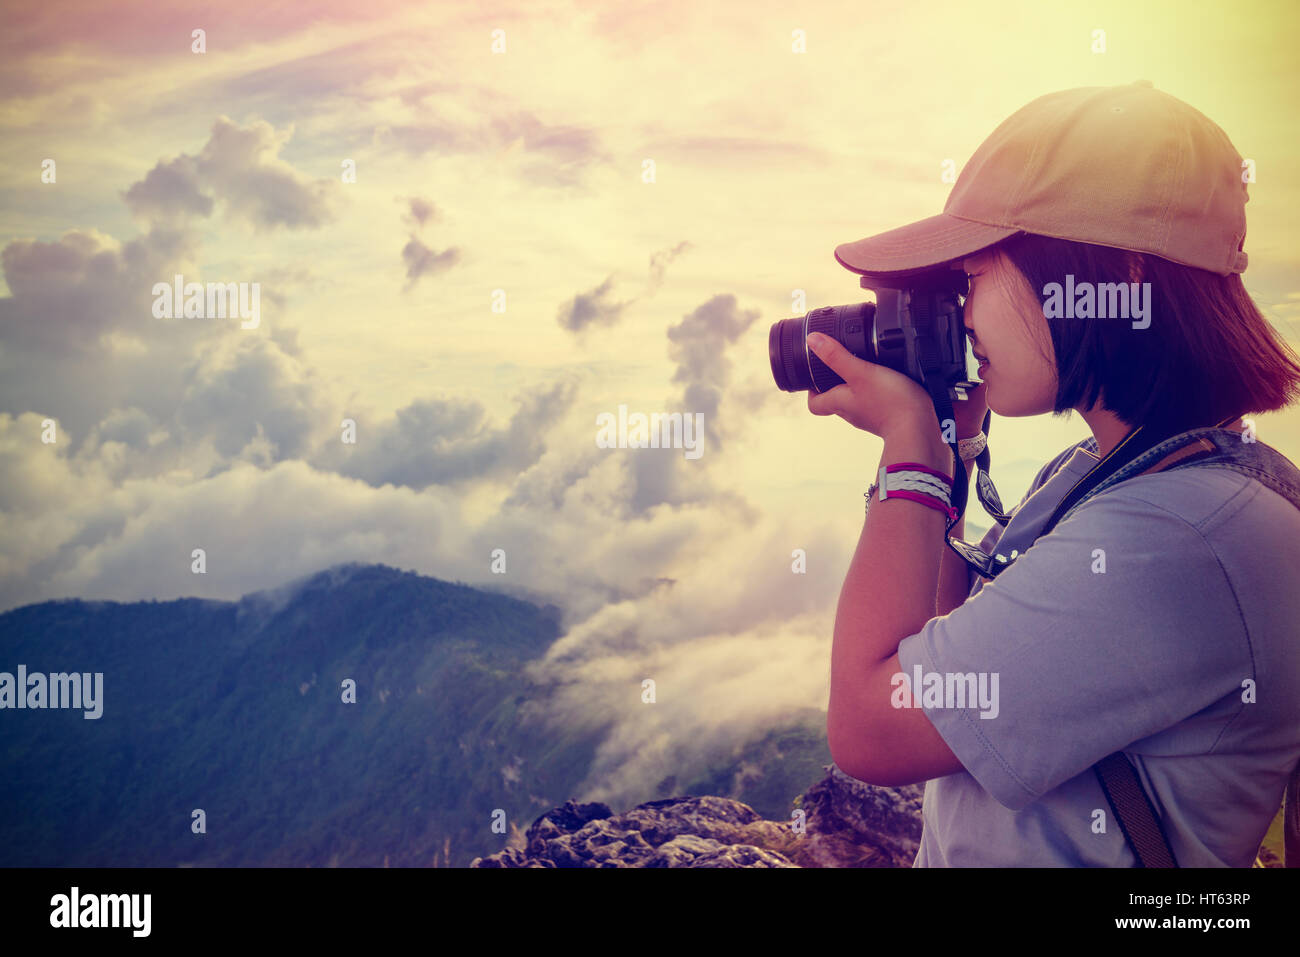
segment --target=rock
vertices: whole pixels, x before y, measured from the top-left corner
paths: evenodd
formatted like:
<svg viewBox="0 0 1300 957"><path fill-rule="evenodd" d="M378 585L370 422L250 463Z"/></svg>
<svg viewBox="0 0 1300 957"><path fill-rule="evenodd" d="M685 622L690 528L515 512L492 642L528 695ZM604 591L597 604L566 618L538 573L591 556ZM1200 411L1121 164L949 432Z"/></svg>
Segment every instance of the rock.
<svg viewBox="0 0 1300 957"><path fill-rule="evenodd" d="M782 855L748 844L727 845L710 838L703 838L696 835L682 834L663 844L645 866L650 867L799 867Z"/></svg>
<svg viewBox="0 0 1300 957"><path fill-rule="evenodd" d="M799 803L807 815L805 842L798 862L805 866L834 867L912 867L921 837L921 807L924 788L920 785L909 785L897 788L879 787L863 783L845 774L832 763L826 777L805 792Z"/></svg>
<svg viewBox="0 0 1300 957"><path fill-rule="evenodd" d="M922 787L880 788L858 782L831 764L826 777L808 789L796 802L804 812L804 833L797 833L790 822L767 821L746 804L718 796L682 796L646 802L616 816L606 804L569 801L537 818L525 833L525 851L513 846L487 857L475 858L470 867L911 867L920 840Z"/></svg>
<svg viewBox="0 0 1300 957"><path fill-rule="evenodd" d="M528 854L538 856L544 854L549 840L577 831L591 820L611 817L612 812L608 805L601 803L593 803L581 804L571 800L539 817L529 829L526 835L526 843Z"/></svg>

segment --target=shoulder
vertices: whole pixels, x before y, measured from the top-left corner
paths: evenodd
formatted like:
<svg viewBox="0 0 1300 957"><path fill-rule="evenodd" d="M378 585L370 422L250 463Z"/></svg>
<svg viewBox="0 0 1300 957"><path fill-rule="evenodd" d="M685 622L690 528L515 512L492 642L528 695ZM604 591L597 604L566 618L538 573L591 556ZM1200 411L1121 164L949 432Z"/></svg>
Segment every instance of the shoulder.
<svg viewBox="0 0 1300 957"><path fill-rule="evenodd" d="M1300 594L1294 575L1278 574L1279 570L1300 566L1300 511L1282 496L1250 476L1229 468L1199 466L1131 478L1085 501L1025 553L1037 560L1041 573L1061 587L1085 587L1079 565L1085 555L1098 561L1099 581L1093 582L1092 598L1113 608L1143 605L1179 621L1187 634L1208 634L1206 623L1233 609L1234 624L1245 630L1248 618L1270 618L1269 630L1276 630L1277 610L1293 621L1300 615Z"/></svg>
<svg viewBox="0 0 1300 957"><path fill-rule="evenodd" d="M1073 457L1076 451L1082 449L1096 458L1098 449L1095 438L1090 436L1067 447L1046 463L1036 479L1035 484L1049 480L1056 471Z"/></svg>
<svg viewBox="0 0 1300 957"><path fill-rule="evenodd" d="M1072 458L1076 450L1081 448L1095 456L1097 452L1096 440L1090 436L1070 445L1047 461L1039 471L1031 483L1026 498L1047 483L1065 463Z"/></svg>
<svg viewBox="0 0 1300 957"><path fill-rule="evenodd" d="M1182 468L1130 478L1095 496L1079 507L1076 514L1088 513L1095 517L1108 513L1122 513L1128 517L1142 512L1154 519L1167 515L1203 535L1210 535L1231 521L1250 516L1264 517L1280 531L1292 535L1300 526L1300 511L1282 496L1247 474L1231 468L1207 465Z"/></svg>

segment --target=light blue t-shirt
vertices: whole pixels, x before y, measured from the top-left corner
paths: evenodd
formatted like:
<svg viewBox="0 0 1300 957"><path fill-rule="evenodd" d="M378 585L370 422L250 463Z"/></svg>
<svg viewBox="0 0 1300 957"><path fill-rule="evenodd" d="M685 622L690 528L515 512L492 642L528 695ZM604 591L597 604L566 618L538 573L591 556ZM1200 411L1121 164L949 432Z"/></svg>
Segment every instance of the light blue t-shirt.
<svg viewBox="0 0 1300 957"><path fill-rule="evenodd" d="M1015 563L988 582L971 569L972 588L965 603L902 641L897 654L910 683L916 666L938 675L987 673L985 688L998 690L996 712L973 701L921 699L925 712L966 770L926 782L923 804L923 837L914 866L1136 866L1092 769L1093 763L1119 749L1128 754L1159 814L1180 867L1249 866L1280 804L1288 775L1300 757L1300 509L1257 480L1233 469L1209 465L1128 478L1089 500L1027 551L1034 535L1073 484L1099 460L1091 437L1065 450L1042 469L1005 528L994 524L980 545L988 553L1022 553Z"/></svg>

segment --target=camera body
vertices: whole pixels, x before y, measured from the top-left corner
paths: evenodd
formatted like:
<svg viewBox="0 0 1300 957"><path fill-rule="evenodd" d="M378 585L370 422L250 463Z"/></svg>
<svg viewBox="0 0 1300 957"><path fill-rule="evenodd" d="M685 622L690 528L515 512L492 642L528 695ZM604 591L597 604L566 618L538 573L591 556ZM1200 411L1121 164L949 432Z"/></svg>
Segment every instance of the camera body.
<svg viewBox="0 0 1300 957"><path fill-rule="evenodd" d="M936 412L955 401L964 401L966 391L978 384L968 378L963 308L968 282L964 272L942 268L900 277L861 276L860 285L876 293L876 301L817 308L800 317L780 320L772 325L769 335L769 357L776 385L784 391L826 391L844 381L807 347L807 335L814 330L838 341L853 355L901 372L926 387L936 405Z"/></svg>

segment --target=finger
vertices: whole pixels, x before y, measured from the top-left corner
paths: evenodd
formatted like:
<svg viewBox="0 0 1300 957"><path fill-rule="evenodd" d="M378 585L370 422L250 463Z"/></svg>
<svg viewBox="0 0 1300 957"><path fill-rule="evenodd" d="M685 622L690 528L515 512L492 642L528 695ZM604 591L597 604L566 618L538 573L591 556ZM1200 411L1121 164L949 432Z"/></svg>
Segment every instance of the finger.
<svg viewBox="0 0 1300 957"><path fill-rule="evenodd" d="M820 360L847 382L852 374L857 371L857 364L863 361L854 356L837 340L819 333L810 333L807 339L808 345Z"/></svg>
<svg viewBox="0 0 1300 957"><path fill-rule="evenodd" d="M813 414L820 415L838 414L846 388L845 384L840 384L822 393L818 393L813 390L809 390L808 399L808 408Z"/></svg>

